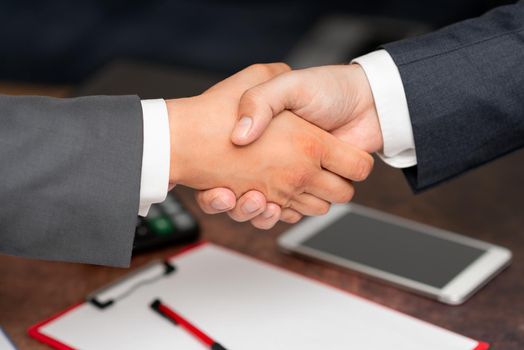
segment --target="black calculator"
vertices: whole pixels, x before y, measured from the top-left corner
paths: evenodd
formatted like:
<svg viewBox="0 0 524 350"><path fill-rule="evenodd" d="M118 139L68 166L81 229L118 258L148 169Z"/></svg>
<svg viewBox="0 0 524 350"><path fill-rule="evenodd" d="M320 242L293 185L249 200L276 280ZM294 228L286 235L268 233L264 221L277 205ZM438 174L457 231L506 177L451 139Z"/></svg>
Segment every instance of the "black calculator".
<svg viewBox="0 0 524 350"><path fill-rule="evenodd" d="M136 227L133 252L139 252L156 248L160 248L169 245L180 244L192 242L197 240L199 236L199 227L195 219L188 210L186 210L174 194L169 193L164 202L152 205L146 217L138 217L137 227Z"/></svg>

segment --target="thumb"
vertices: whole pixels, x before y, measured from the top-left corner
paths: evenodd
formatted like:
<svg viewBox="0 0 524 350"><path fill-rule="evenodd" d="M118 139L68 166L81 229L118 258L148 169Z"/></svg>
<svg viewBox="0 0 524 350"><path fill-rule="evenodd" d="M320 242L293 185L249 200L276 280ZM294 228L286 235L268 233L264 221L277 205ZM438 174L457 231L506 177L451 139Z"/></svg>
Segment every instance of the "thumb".
<svg viewBox="0 0 524 350"><path fill-rule="evenodd" d="M234 144L241 145L246 145L251 143L260 137L273 118L286 109L294 110L300 108L305 102L299 92L299 79L295 76L299 73L295 71L281 74L270 80L245 91L239 102L238 119L232 134L231 139Z"/></svg>

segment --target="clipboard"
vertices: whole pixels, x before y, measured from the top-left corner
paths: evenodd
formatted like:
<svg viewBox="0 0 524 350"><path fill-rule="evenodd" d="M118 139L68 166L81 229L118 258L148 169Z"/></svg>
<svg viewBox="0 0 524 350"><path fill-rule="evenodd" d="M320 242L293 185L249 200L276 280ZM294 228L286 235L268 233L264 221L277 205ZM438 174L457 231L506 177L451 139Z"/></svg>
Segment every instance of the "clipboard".
<svg viewBox="0 0 524 350"><path fill-rule="evenodd" d="M424 350L487 350L490 344L471 339L401 313L342 290L216 245L204 242L191 246L166 260L150 264L115 283L90 295L87 299L29 328L28 335L59 350L113 348L138 349L167 349L202 350L206 348L189 335L151 311L148 304L156 298L162 298L213 336L229 350L294 350L341 349L377 350L381 349Z"/></svg>

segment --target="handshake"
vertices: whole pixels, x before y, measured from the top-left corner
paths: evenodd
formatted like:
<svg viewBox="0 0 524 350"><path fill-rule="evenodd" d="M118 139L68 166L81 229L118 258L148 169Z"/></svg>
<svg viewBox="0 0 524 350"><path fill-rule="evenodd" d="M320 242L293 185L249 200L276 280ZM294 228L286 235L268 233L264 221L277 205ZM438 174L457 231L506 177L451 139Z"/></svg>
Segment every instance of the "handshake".
<svg viewBox="0 0 524 350"><path fill-rule="evenodd" d="M283 63L253 65L222 81L198 96L167 101L171 140L170 187L179 184L201 190L196 197L200 206L207 213L227 212L236 221L250 221L256 228L269 229L279 220L291 223L297 222L304 215L324 215L332 203L342 203L350 201L354 193L352 182L364 180L372 170L373 159L370 153L382 150L382 136L372 93L363 69L357 65L326 66L294 71Z"/></svg>

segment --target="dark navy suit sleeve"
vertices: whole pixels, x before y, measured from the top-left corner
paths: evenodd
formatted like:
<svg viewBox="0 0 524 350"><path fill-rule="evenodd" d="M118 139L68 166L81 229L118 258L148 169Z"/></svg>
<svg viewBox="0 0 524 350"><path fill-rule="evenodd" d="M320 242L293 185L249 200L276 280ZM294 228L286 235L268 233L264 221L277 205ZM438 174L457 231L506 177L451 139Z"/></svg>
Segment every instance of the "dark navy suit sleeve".
<svg viewBox="0 0 524 350"><path fill-rule="evenodd" d="M515 4L497 8L480 17L455 24L432 33L414 38L383 45L398 67L406 94L414 135L417 159L417 166L404 170L408 180L414 191L422 190L524 146L524 0Z"/></svg>

